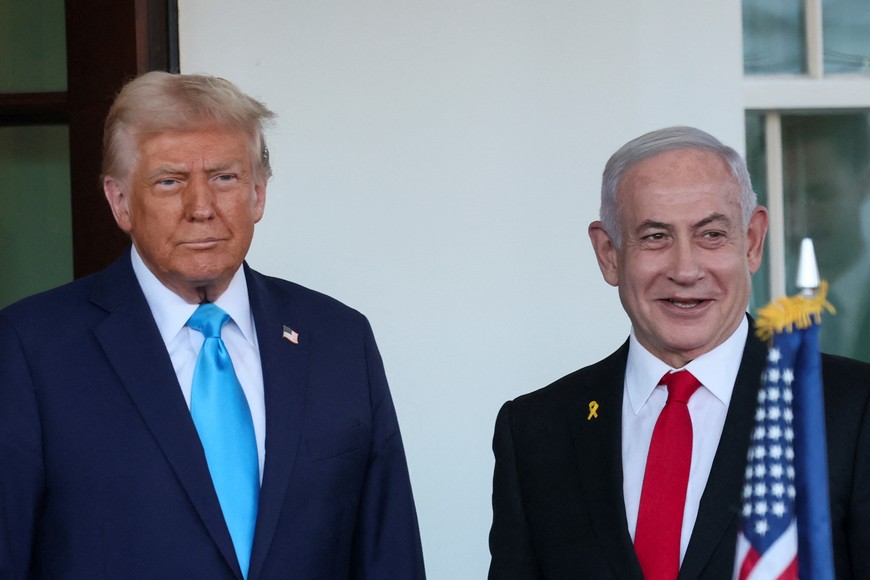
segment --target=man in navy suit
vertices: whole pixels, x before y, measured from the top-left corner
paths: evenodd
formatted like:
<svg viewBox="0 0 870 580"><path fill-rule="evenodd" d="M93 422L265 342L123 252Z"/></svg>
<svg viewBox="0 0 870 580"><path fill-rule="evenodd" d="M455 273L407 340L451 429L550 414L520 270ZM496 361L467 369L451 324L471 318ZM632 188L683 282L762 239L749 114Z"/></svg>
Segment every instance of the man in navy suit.
<svg viewBox="0 0 870 580"><path fill-rule="evenodd" d="M255 272L243 262L264 209L267 181L271 173L262 127L273 115L267 108L221 78L153 72L133 80L119 94L109 114L104 137L104 189L116 221L132 240L131 251L100 273L25 300L0 311L0 578L324 578L424 579L421 544L402 442L382 363L369 324L363 315L322 294ZM247 545L229 530L224 513L240 492L217 493L212 460L190 407L199 355L207 336L186 323L202 303L219 307L229 318L218 335L231 359L250 435L251 479L257 499L249 510L252 538Z"/></svg>
<svg viewBox="0 0 870 580"><path fill-rule="evenodd" d="M760 267L768 212L757 204L744 162L736 152L699 129L676 127L648 133L626 144L609 159L603 175L601 219L590 224L589 235L605 281L616 287L632 325L629 339L610 357L503 405L495 426L491 579L587 578L592 579L731 579L733 571L745 467L761 375L767 352L746 312L750 296L750 276ZM849 359L823 356L834 554L838 579L870 578L870 386L870 366ZM674 481L680 439L672 440L662 455L653 451L660 416L676 422L665 382L681 369L690 372L700 384L683 405L690 420L684 478L679 485L660 486L659 481ZM677 508L661 510L683 494Z"/></svg>

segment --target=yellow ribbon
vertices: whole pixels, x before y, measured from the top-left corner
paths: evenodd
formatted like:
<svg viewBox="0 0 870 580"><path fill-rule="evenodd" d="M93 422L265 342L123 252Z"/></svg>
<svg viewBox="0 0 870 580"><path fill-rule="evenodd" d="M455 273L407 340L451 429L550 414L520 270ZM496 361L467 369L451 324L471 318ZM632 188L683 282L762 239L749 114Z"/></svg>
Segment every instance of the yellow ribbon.
<svg viewBox="0 0 870 580"><path fill-rule="evenodd" d="M594 418L598 418L597 411L599 407L597 401L591 401L589 404L589 414L586 420L590 420Z"/></svg>

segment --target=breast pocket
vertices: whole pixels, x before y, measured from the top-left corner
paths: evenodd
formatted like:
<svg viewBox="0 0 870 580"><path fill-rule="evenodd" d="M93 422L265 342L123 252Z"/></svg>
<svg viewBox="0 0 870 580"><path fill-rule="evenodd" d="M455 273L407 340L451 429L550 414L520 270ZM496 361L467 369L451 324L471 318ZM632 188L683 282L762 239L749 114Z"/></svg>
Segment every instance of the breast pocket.
<svg viewBox="0 0 870 580"><path fill-rule="evenodd" d="M370 438L368 426L360 422L351 426L341 427L329 432L312 435L306 438L305 445L308 456L313 461L322 461L355 452L364 452L368 449Z"/></svg>

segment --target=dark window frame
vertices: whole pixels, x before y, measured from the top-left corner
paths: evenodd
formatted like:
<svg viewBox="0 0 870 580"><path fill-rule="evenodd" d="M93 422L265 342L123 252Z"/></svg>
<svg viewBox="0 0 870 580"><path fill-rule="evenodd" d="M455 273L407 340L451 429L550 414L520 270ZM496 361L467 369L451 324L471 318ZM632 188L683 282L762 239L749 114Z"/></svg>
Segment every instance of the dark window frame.
<svg viewBox="0 0 870 580"><path fill-rule="evenodd" d="M100 180L103 123L114 96L124 83L138 75L151 70L179 71L177 0L67 0L65 7L67 44L67 92L0 94L0 126L49 125L66 124L69 128L70 170L74 276L78 278L104 268L129 246L129 238L117 228L103 195Z"/></svg>

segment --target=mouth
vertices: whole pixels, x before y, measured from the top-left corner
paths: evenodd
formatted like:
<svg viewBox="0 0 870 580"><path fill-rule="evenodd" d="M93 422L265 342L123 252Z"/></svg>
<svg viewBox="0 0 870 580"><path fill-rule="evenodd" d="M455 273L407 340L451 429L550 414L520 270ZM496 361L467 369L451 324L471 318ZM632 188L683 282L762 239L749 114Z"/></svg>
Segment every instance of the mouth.
<svg viewBox="0 0 870 580"><path fill-rule="evenodd" d="M691 310L699 307L707 302L707 300L700 299L678 298L669 298L664 300L679 309L686 310Z"/></svg>
<svg viewBox="0 0 870 580"><path fill-rule="evenodd" d="M182 242L181 245L190 249L209 249L214 247L224 240L217 238L202 238L200 239L191 240L184 242Z"/></svg>

